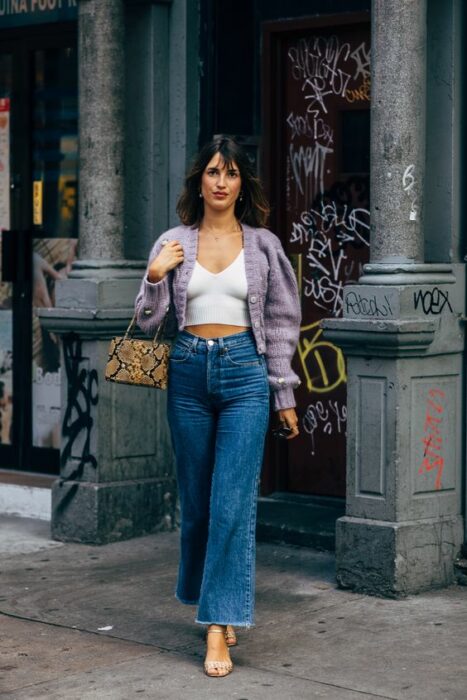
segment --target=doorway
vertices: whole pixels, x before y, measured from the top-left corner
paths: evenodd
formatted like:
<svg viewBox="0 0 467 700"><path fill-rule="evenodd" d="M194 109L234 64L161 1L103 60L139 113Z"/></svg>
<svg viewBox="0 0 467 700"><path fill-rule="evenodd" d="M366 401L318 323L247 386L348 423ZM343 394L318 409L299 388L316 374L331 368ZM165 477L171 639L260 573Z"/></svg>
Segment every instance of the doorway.
<svg viewBox="0 0 467 700"><path fill-rule="evenodd" d="M302 327L294 369L303 381L295 393L301 430L299 437L280 446L266 464L263 480L267 493L278 491L332 497L345 497L346 401L346 363L341 349L325 339L319 323L322 319L341 316L344 285L357 280L369 258L370 61L370 24L366 12L286 21L265 22L263 26L263 126L261 160L263 177L273 209L271 228L279 235L296 272L302 307Z"/></svg>
<svg viewBox="0 0 467 700"><path fill-rule="evenodd" d="M6 31L0 34L0 220L2 255L0 287L0 464L2 468L55 474L59 471L60 423L60 352L58 339L42 329L35 311L40 306L54 306L55 283L67 275L75 254L77 239L77 41L75 24L68 23Z"/></svg>

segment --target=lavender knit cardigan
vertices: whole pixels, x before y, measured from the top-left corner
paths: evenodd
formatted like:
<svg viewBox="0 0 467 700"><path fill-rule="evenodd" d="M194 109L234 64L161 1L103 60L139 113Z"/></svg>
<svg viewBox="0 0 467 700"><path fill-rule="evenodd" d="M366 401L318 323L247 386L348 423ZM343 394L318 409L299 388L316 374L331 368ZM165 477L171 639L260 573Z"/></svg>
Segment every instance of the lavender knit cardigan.
<svg viewBox="0 0 467 700"><path fill-rule="evenodd" d="M258 353L265 355L274 410L296 406L293 390L301 382L290 366L299 339L301 314L297 285L293 269L277 236L268 230L243 225L244 255L248 294L248 305L252 327ZM185 327L187 287L196 262L198 243L198 229L181 225L162 234L156 241L149 255L150 262L158 255L164 243L170 240L177 240L184 248L184 261L157 283L149 283L146 271L135 303L137 324L147 334L154 334L168 307L172 297L179 330Z"/></svg>

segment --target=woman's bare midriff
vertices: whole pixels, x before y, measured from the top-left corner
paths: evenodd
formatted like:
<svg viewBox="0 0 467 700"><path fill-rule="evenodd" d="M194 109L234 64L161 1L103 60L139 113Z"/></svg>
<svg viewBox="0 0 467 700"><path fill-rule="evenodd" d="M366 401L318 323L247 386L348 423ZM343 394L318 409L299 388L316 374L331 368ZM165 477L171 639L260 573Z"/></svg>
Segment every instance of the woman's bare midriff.
<svg viewBox="0 0 467 700"><path fill-rule="evenodd" d="M223 324L198 324L198 325L185 326L185 330L194 335L206 338L222 337L233 334L243 332L250 329L250 327L239 326Z"/></svg>

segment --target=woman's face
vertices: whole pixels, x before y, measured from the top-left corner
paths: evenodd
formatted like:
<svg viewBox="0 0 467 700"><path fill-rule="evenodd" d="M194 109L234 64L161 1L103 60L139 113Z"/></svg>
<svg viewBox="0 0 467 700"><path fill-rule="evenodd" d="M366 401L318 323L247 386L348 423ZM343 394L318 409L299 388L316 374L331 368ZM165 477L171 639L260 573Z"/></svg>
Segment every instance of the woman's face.
<svg viewBox="0 0 467 700"><path fill-rule="evenodd" d="M224 211L235 206L235 202L240 194L242 181L237 164L233 161L228 168L220 153L216 153L213 157L204 170L201 181L201 191L204 201L204 206L216 211Z"/></svg>

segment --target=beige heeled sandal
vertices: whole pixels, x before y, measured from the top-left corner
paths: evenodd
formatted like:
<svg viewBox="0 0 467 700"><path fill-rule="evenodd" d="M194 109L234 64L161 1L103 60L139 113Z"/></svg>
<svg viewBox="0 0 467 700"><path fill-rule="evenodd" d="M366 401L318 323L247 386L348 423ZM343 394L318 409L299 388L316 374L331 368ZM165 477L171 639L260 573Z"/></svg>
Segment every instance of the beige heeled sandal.
<svg viewBox="0 0 467 700"><path fill-rule="evenodd" d="M204 670L206 674L210 677L223 677L229 674L233 669L233 664L231 660L228 661L213 660L209 661L204 661ZM216 633L225 634L225 630L217 629L207 630L206 637L210 633ZM214 670L218 671L220 670L225 672L219 673L210 673Z"/></svg>
<svg viewBox="0 0 467 700"><path fill-rule="evenodd" d="M237 645L238 641L237 640L236 634L232 625L227 625L226 628L225 633L225 637L227 645L228 647Z"/></svg>
<svg viewBox="0 0 467 700"><path fill-rule="evenodd" d="M232 625L226 625L225 633L225 637L227 645L227 646L231 647L232 646L236 646L238 643L237 637L234 629ZM207 633L206 631L205 639L207 639Z"/></svg>

